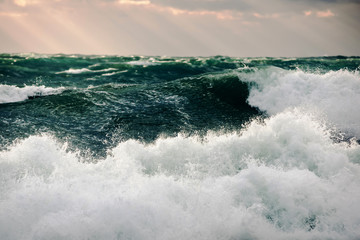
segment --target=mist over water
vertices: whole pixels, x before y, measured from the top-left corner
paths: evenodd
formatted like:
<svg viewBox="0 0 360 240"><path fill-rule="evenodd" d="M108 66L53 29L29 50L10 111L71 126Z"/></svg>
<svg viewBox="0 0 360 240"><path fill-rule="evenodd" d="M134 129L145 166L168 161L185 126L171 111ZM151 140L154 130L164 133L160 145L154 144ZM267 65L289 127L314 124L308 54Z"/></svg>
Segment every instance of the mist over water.
<svg viewBox="0 0 360 240"><path fill-rule="evenodd" d="M225 57L197 58L133 57L48 55L1 55L0 74L0 239L360 239L360 145L360 117L357 104L360 98L359 58L334 57L287 59L261 58L246 59Z"/></svg>

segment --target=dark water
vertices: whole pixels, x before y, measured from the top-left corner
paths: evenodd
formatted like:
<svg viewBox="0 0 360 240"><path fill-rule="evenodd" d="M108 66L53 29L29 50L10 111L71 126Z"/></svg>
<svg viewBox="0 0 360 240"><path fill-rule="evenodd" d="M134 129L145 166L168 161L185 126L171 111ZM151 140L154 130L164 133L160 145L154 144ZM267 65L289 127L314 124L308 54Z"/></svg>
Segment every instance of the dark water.
<svg viewBox="0 0 360 240"><path fill-rule="evenodd" d="M142 57L20 54L0 54L0 194L0 239L265 239L269 236L281 239L360 239L359 201L360 197L360 150L358 142L360 138L360 57L268 58L190 57Z"/></svg>
<svg viewBox="0 0 360 240"><path fill-rule="evenodd" d="M160 136L176 136L179 132L187 135L204 134L209 130L236 131L250 119L263 114L256 106L250 106L247 102L250 87L257 83L240 78L237 73L246 73L272 66L288 70L301 69L307 71L326 72L332 70L336 71L345 68L352 71L358 68L360 59L340 57L294 59L243 59L223 57L203 58L126 57L49 55L10 55L2 54L0 67L1 87L4 95L0 109L1 146L6 146L18 138L24 138L34 134L50 132L60 139L65 139L78 148L90 150L94 154L104 154L107 148L127 139L136 139L147 142L155 140ZM5 85L12 87L7 91Z"/></svg>

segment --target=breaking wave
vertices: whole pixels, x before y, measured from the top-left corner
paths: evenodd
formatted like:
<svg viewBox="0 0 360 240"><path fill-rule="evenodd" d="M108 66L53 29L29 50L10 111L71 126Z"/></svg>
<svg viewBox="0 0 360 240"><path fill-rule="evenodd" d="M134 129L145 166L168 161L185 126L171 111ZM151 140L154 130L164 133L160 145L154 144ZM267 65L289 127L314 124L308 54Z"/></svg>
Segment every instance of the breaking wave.
<svg viewBox="0 0 360 240"><path fill-rule="evenodd" d="M265 111L271 115L278 113L290 108L299 107L323 116L324 120L332 124L341 131L343 131L350 135L360 138L360 113L358 105L355 103L360 102L360 75L359 71L350 71L346 70L330 71L326 73L317 73L305 72L301 70L285 70L277 68L268 68L268 69L256 71L252 74L243 75L239 74L240 79L244 79L257 84L252 88L249 95L248 102L250 105L258 107L260 110Z"/></svg>

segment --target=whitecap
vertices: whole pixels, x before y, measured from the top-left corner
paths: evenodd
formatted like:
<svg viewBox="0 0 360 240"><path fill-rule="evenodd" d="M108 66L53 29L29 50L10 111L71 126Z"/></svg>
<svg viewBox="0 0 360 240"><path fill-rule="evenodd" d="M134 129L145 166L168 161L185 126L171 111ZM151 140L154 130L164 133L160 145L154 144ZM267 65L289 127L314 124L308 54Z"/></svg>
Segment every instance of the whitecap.
<svg viewBox="0 0 360 240"><path fill-rule="evenodd" d="M55 73L58 74L64 74L62 73L69 74L79 74L89 72L94 72L91 70L86 68L76 69L70 68L70 69L63 71Z"/></svg>
<svg viewBox="0 0 360 240"><path fill-rule="evenodd" d="M138 60L140 61L131 61L126 63L126 64L138 66L147 66L158 65L158 63L150 61L142 61Z"/></svg>
<svg viewBox="0 0 360 240"><path fill-rule="evenodd" d="M0 85L0 103L7 103L23 101L29 98L30 97L37 97L42 96L53 95L62 93L65 88L62 87L56 88L41 86L30 86L20 87L9 85Z"/></svg>

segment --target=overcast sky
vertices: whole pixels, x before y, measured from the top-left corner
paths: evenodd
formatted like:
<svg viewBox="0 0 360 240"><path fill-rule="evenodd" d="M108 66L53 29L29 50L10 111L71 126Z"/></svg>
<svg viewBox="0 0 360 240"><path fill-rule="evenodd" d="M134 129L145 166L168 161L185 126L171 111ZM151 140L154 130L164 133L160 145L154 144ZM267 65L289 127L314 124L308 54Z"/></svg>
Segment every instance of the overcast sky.
<svg viewBox="0 0 360 240"><path fill-rule="evenodd" d="M245 57L266 56L288 56L360 55L360 0L0 0L0 52L12 53L25 52L47 53L133 55L201 56L221 55Z"/></svg>

